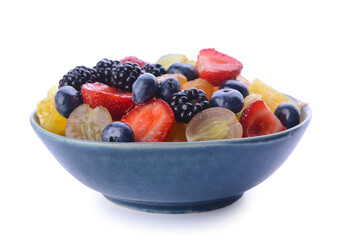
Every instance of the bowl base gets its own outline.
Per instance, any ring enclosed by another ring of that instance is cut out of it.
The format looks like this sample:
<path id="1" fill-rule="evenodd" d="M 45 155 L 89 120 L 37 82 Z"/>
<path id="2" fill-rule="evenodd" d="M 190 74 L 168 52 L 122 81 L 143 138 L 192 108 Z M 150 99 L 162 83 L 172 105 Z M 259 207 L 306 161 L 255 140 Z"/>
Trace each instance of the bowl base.
<path id="1" fill-rule="evenodd" d="M 232 204 L 238 200 L 242 197 L 243 193 L 241 194 L 222 199 L 208 201 L 188 203 L 163 203 L 145 202 L 139 201 L 121 200 L 115 199 L 105 195 L 103 196 L 111 202 L 123 207 L 125 207 L 136 210 L 145 212 L 156 213 L 176 214 L 202 212 L 213 210 L 225 207 Z"/>

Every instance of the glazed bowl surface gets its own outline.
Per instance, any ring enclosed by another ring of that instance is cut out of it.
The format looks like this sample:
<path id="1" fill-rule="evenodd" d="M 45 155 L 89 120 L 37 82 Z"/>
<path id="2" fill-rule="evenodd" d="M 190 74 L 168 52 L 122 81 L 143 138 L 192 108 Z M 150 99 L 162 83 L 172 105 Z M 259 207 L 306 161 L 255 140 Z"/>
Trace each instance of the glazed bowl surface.
<path id="1" fill-rule="evenodd" d="M 48 132 L 41 127 L 35 111 L 31 114 L 30 121 L 35 132 L 48 149 L 63 167 L 79 181 L 92 189 L 101 193 L 109 200 L 120 205 L 148 212 L 179 213 L 206 211 L 224 207 L 238 200 L 244 192 L 263 182 L 279 168 L 295 148 L 310 123 L 312 113 L 309 106 L 304 106 L 302 110 L 301 123 L 295 127 L 279 133 L 264 136 L 238 139 L 192 142 L 131 143 L 109 143 L 75 139 L 61 136 Z"/>

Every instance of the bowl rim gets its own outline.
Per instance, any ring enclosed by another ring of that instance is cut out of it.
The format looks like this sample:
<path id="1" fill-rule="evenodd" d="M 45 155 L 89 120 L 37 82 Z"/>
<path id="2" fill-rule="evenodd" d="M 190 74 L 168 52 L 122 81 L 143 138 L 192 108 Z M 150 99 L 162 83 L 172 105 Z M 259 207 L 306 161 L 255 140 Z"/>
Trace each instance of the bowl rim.
<path id="1" fill-rule="evenodd" d="M 263 142 L 269 141 L 283 137 L 287 135 L 292 135 L 297 129 L 301 128 L 309 123 L 312 117 L 312 109 L 308 106 L 302 106 L 301 111 L 301 118 L 304 113 L 304 119 L 297 125 L 289 129 L 276 133 L 267 135 L 244 138 L 231 139 L 215 140 L 206 141 L 188 142 L 129 142 L 115 143 L 96 141 L 80 139 L 72 138 L 55 134 L 46 130 L 40 126 L 38 118 L 36 114 L 36 110 L 33 111 L 30 116 L 30 121 L 33 128 L 38 131 L 42 134 L 53 138 L 58 141 L 63 141 L 63 142 L 83 144 L 97 146 L 109 147 L 116 148 L 114 147 L 125 148 L 139 147 L 148 148 L 165 148 L 199 146 L 219 145 L 248 143 Z"/>

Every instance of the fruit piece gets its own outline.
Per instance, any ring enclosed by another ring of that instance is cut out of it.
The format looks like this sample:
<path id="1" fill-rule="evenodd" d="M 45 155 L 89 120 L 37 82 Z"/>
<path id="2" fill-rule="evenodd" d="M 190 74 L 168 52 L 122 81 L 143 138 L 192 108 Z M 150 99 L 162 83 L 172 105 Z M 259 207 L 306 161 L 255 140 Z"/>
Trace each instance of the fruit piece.
<path id="1" fill-rule="evenodd" d="M 160 99 L 154 99 L 144 104 L 138 105 L 123 117 L 121 121 L 129 125 L 132 129 L 135 135 L 135 142 L 160 142 L 164 141 L 169 133 L 174 122 L 174 115 L 171 109 L 167 103 Z"/>
<path id="2" fill-rule="evenodd" d="M 171 77 L 176 77 L 180 82 L 181 86 L 185 83 L 187 82 L 187 78 L 182 74 L 178 73 L 179 74 L 167 74 L 157 77 L 158 81 L 161 82 L 164 78 Z"/>
<path id="3" fill-rule="evenodd" d="M 242 94 L 244 98 L 248 96 L 249 95 L 249 91 L 247 85 L 241 81 L 237 80 L 226 80 L 228 81 L 224 81 L 220 86 L 219 89 L 230 88 L 234 89 L 238 91 Z"/>
<path id="4" fill-rule="evenodd" d="M 190 64 L 194 66 L 195 66 L 195 61 L 191 60 L 188 59 L 185 55 L 179 54 L 168 54 L 159 58 L 159 60 L 155 63 L 158 63 L 162 65 L 165 69 L 169 69 L 167 68 L 172 64 L 176 62 L 182 62 Z"/>
<path id="5" fill-rule="evenodd" d="M 245 85 L 249 86 L 251 84 L 247 79 L 240 75 L 239 74 L 236 78 L 236 80 L 243 81 L 241 82 L 245 83 Z"/>
<path id="6" fill-rule="evenodd" d="M 58 84 L 55 85 L 49 89 L 49 90 L 47 94 L 48 98 L 50 96 L 53 96 L 53 98 L 58 90 Z"/>
<path id="7" fill-rule="evenodd" d="M 143 69 L 146 73 L 150 73 L 156 77 L 166 74 L 166 71 L 164 67 L 161 66 L 163 65 L 156 63 L 157 64 L 153 64 L 149 63 L 151 64 L 147 64 L 143 67 L 142 71 Z"/>
<path id="8" fill-rule="evenodd" d="M 197 114 L 188 124 L 186 129 L 186 133 L 187 141 L 191 142 L 196 141 L 203 141 L 216 140 L 237 138 L 241 138 L 243 134 L 243 130 L 241 125 L 236 118 L 233 112 L 225 108 L 218 107 L 214 107 L 205 110 Z"/>
<path id="9" fill-rule="evenodd" d="M 73 111 L 70 115 L 67 121 L 65 129 L 65 133 L 66 137 L 98 141 L 101 141 L 102 132 L 105 127 L 113 121 L 109 112 L 106 108 L 102 107 L 97 107 L 93 109 L 87 104 L 82 104 Z"/>
<path id="10" fill-rule="evenodd" d="M 190 89 L 183 90 L 177 93 L 173 94 L 171 99 L 169 103 L 174 113 L 175 119 L 180 122 L 188 123 L 196 114 L 210 107 L 208 100 L 204 91 L 196 89 L 197 88 L 188 88 Z"/>
<path id="11" fill-rule="evenodd" d="M 127 62 L 136 63 L 141 67 L 139 68 L 143 68 L 147 63 L 144 61 L 134 56 L 128 56 L 120 60 L 123 63 Z"/>
<path id="12" fill-rule="evenodd" d="M 137 80 L 137 78 L 141 75 L 142 71 L 138 64 L 137 63 L 125 62 L 125 63 L 121 64 L 123 63 L 118 64 L 113 68 L 111 81 L 109 85 L 110 86 L 125 92 L 131 92 L 133 83 Z"/>
<path id="13" fill-rule="evenodd" d="M 158 92 L 159 86 L 159 84 L 155 76 L 149 73 L 145 73 L 140 76 L 134 83 L 132 87 L 132 98 L 134 103 L 137 104 L 142 104 L 150 100 L 156 96 Z"/>
<path id="14" fill-rule="evenodd" d="M 193 65 L 181 62 L 175 62 L 168 67 L 167 72 L 169 74 L 175 74 L 179 73 L 184 75 L 187 79 L 189 81 L 196 79 L 199 77 L 199 73 L 198 71 Z"/>
<path id="15" fill-rule="evenodd" d="M 238 91 L 231 88 L 226 88 L 217 91 L 213 93 L 211 98 L 209 102 L 211 107 L 222 107 L 230 110 L 235 113 L 238 113 L 243 108 L 244 104 L 244 99 L 242 94 Z"/>
<path id="16" fill-rule="evenodd" d="M 168 78 L 164 78 L 160 83 L 160 86 L 158 94 L 158 97 L 167 102 L 169 102 L 171 99 L 173 94 L 179 92 L 180 90 L 181 85 L 179 80 L 175 77 L 166 77 Z"/>
<path id="17" fill-rule="evenodd" d="M 49 96 L 40 101 L 37 105 L 37 115 L 39 119 L 40 125 L 46 130 L 53 133 L 64 136 L 65 134 L 65 127 L 67 120 L 67 119 L 60 115 L 56 109 L 54 105 L 54 96 Z"/>
<path id="18" fill-rule="evenodd" d="M 186 62 L 184 62 L 192 65 L 195 67 L 196 65 L 196 61 L 192 60 L 189 60 Z"/>
<path id="19" fill-rule="evenodd" d="M 204 78 L 212 84 L 218 86 L 224 81 L 228 79 L 236 79 L 237 75 L 242 71 L 243 65 L 237 60 L 225 54 L 219 52 L 214 49 L 202 49 L 199 53 L 196 65 L 197 70 L 198 68 L 200 78 Z"/>
<path id="20" fill-rule="evenodd" d="M 53 86 L 48 92 L 48 96 L 42 100 L 37 104 L 37 115 L 39 119 L 40 125 L 46 130 L 53 133 L 64 136 L 65 134 L 65 127 L 67 120 L 67 119 L 60 115 L 56 109 L 54 104 L 54 100 L 55 94 L 58 88 L 59 87 Z"/>
<path id="21" fill-rule="evenodd" d="M 117 65 L 121 64 L 120 61 L 115 60 L 115 61 L 104 58 L 96 64 L 97 65 L 93 67 L 97 72 L 98 78 L 97 76 L 97 81 L 108 85 L 111 86 L 113 85 L 112 80 L 112 70 L 116 68 L 117 66 Z"/>
<path id="22" fill-rule="evenodd" d="M 275 114 L 284 126 L 288 129 L 293 127 L 299 124 L 300 122 L 300 111 L 297 107 L 297 106 L 291 103 L 287 102 L 286 102 L 284 103 L 283 103 L 277 107 L 274 114 Z"/>
<path id="23" fill-rule="evenodd" d="M 99 106 L 103 106 L 103 107 L 107 108 L 111 115 L 113 120 L 118 120 L 131 109 L 133 108 L 135 104 L 132 100 L 132 94 L 127 92 L 123 92 L 114 88 L 108 86 L 104 84 L 96 82 L 98 83 L 92 83 L 84 84 L 81 93 L 85 104 L 89 104 L 91 108 L 95 108 Z"/>
<path id="24" fill-rule="evenodd" d="M 244 97 L 244 106 L 242 110 L 236 114 L 237 119 L 240 120 L 241 115 L 244 109 L 252 102 L 258 100 L 262 100 L 262 96 L 259 94 L 251 93 L 253 94 L 249 94 L 245 99 Z"/>
<path id="25" fill-rule="evenodd" d="M 111 123 L 105 127 L 102 133 L 102 141 L 107 142 L 134 142 L 135 137 L 133 132 L 129 125 L 119 121 L 116 121 Z"/>
<path id="26" fill-rule="evenodd" d="M 300 105 L 296 102 L 287 96 L 279 92 L 271 87 L 260 80 L 259 79 L 255 79 L 249 87 L 249 92 L 251 93 L 249 94 L 254 93 L 262 95 L 262 100 L 264 100 L 266 104 L 270 109 L 273 113 L 277 107 L 281 104 L 285 102 L 290 102 L 297 106 L 299 110 L 301 109 Z"/>
<path id="27" fill-rule="evenodd" d="M 185 142 L 187 141 L 185 132 L 187 124 L 181 122 L 175 121 L 165 141 L 168 142 Z"/>
<path id="28" fill-rule="evenodd" d="M 286 130 L 286 129 L 281 122 L 272 112 L 267 106 L 263 100 L 256 100 L 248 105 L 242 113 L 240 122 L 243 127 L 243 137 L 250 137 L 266 135 Z"/>
<path id="29" fill-rule="evenodd" d="M 97 81 L 97 72 L 96 70 L 92 68 L 93 69 L 83 66 L 78 66 L 66 73 L 63 77 L 59 82 L 59 88 L 63 87 L 64 86 L 70 86 L 74 87 L 77 91 L 80 91 L 83 84 L 87 83 L 91 83 Z"/>
<path id="30" fill-rule="evenodd" d="M 213 85 L 204 79 L 200 78 L 198 78 L 192 81 L 189 81 L 182 85 L 182 90 L 190 88 L 195 88 L 203 90 L 206 94 L 206 97 L 210 100 L 212 93 L 213 95 L 214 89 Z"/>
<path id="31" fill-rule="evenodd" d="M 56 94 L 54 100 L 55 106 L 57 110 L 63 117 L 68 118 L 72 111 L 77 107 L 82 104 L 83 104 L 83 100 L 81 95 L 77 90 L 70 86 L 64 86 L 60 88 L 59 89 Z"/>

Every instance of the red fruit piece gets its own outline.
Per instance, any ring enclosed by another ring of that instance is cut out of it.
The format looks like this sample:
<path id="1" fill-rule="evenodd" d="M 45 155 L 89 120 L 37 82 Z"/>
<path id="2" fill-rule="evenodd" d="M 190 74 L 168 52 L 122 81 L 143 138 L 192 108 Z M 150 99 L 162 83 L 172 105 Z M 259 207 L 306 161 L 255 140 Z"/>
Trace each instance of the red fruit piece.
<path id="1" fill-rule="evenodd" d="M 134 56 L 128 56 L 120 60 L 122 63 L 127 62 L 137 63 L 140 67 L 141 68 L 143 68 L 147 63 L 140 59 Z"/>
<path id="2" fill-rule="evenodd" d="M 242 113 L 240 122 L 243 128 L 243 137 L 251 137 L 271 134 L 282 131 L 287 130 L 280 121 L 271 111 L 267 106 L 263 100 L 256 100 L 248 105 Z"/>
<path id="3" fill-rule="evenodd" d="M 237 75 L 239 75 L 243 67 L 242 63 L 235 59 L 227 55 L 217 51 L 214 49 L 210 48 L 208 49 L 202 49 L 199 53 L 196 65 L 196 67 L 199 72 L 199 77 L 205 79 L 215 86 L 219 86 L 223 81 L 231 79 L 236 79 Z"/>
<path id="4" fill-rule="evenodd" d="M 134 133 L 136 142 L 160 142 L 164 141 L 169 133 L 174 122 L 174 114 L 172 110 L 167 103 L 160 99 L 153 99 L 144 104 L 138 105 L 122 118 L 121 121 L 129 125 L 132 129 Z"/>
<path id="5" fill-rule="evenodd" d="M 89 104 L 91 108 L 95 108 L 99 106 L 105 107 L 109 111 L 111 115 L 113 120 L 120 120 L 122 117 L 124 115 L 135 106 L 134 102 L 132 100 L 132 94 L 128 92 L 123 92 L 119 90 L 98 82 L 93 83 L 88 83 L 83 85 L 81 91 L 82 96 L 85 104 Z"/>

